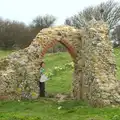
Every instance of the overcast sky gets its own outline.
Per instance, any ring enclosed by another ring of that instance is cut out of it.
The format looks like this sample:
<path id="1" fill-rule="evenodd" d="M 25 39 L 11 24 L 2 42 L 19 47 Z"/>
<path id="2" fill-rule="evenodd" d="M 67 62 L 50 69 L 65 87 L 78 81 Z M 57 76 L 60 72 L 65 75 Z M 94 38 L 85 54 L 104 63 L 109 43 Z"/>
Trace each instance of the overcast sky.
<path id="1" fill-rule="evenodd" d="M 36 16 L 40 15 L 51 14 L 57 17 L 56 25 L 60 25 L 64 23 L 65 18 L 71 16 L 75 14 L 84 8 L 91 5 L 96 5 L 102 2 L 106 1 L 108 0 L 0 0 L 0 17 L 4 18 L 4 19 L 8 18 L 8 19 L 21 21 L 27 23 L 25 24 L 29 24 Z M 114 1 L 118 1 L 120 0 L 116 0 Z"/>

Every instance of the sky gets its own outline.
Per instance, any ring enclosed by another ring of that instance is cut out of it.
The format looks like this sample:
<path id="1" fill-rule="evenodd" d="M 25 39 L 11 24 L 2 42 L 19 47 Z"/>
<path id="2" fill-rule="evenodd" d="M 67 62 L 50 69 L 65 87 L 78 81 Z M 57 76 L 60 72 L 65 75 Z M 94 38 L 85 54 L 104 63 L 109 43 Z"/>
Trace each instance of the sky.
<path id="1" fill-rule="evenodd" d="M 56 25 L 60 25 L 64 24 L 64 20 L 68 17 L 69 17 L 77 13 L 85 8 L 85 7 L 93 5 L 94 6 L 102 2 L 108 1 L 106 0 L 0 0 L 0 5 L 1 3 L 0 10 L 0 17 L 2 17 L 4 19 L 17 20 L 25 23 L 28 24 L 37 16 L 40 15 L 42 16 L 43 15 L 49 14 L 55 16 L 57 18 Z M 116 0 L 114 1 L 118 1 L 120 0 Z"/>

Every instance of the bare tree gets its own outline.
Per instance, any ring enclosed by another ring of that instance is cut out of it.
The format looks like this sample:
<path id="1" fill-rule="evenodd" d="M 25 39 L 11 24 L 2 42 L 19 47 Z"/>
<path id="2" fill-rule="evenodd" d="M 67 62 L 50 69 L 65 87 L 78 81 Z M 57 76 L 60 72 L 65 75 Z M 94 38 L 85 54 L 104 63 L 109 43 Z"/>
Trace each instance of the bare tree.
<path id="1" fill-rule="evenodd" d="M 33 20 L 31 24 L 30 23 L 30 27 L 32 31 L 34 38 L 38 32 L 44 28 L 47 28 L 53 25 L 56 20 L 56 18 L 54 16 L 50 15 L 47 15 L 43 16 L 38 16 L 34 19 Z"/>
<path id="2" fill-rule="evenodd" d="M 32 40 L 31 37 L 32 39 L 32 35 L 29 29 L 29 26 L 26 26 L 24 23 L 16 21 L 6 20 L 0 19 L 0 48 L 5 49 L 15 49 L 12 47 L 23 48 L 29 45 Z"/>
<path id="3" fill-rule="evenodd" d="M 36 28 L 39 28 L 40 30 L 44 28 L 47 28 L 53 25 L 56 19 L 54 16 L 50 15 L 46 15 L 44 16 L 37 16 L 32 22 L 32 26 Z"/>
<path id="4" fill-rule="evenodd" d="M 111 39 L 113 40 L 113 44 L 115 48 L 116 47 L 120 46 L 120 24 L 119 24 L 117 25 L 116 25 L 111 33 L 112 34 L 111 36 L 112 38 Z"/>
<path id="5" fill-rule="evenodd" d="M 85 25 L 86 23 L 94 18 L 96 20 L 101 20 L 101 19 L 109 24 L 110 29 L 117 23 L 120 21 L 120 4 L 111 0 L 108 1 L 103 3 L 102 3 L 94 7 L 92 6 L 86 8 L 82 11 L 81 11 L 77 14 L 71 17 L 66 19 L 65 22 L 65 24 L 77 27 L 78 28 L 79 28 Z"/>
<path id="6" fill-rule="evenodd" d="M 27 47 L 31 42 L 36 35 L 41 29 L 46 28 L 52 26 L 55 21 L 56 20 L 54 16 L 50 15 L 47 15 L 43 16 L 39 16 L 35 18 L 29 26 L 28 26 L 22 22 L 7 20 L 3 20 L 5 19 L 0 18 L 0 50 L 1 48 L 4 49 L 16 49 L 16 48 L 18 49 Z"/>

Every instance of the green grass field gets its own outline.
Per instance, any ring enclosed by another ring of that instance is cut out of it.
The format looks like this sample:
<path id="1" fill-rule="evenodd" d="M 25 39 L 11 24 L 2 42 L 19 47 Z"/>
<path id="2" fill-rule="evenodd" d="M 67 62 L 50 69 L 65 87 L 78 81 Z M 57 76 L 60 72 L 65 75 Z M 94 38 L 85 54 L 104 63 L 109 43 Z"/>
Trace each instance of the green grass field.
<path id="1" fill-rule="evenodd" d="M 60 103 L 52 99 L 48 98 L 40 99 L 39 99 L 31 101 L 0 101 L 0 120 L 70 120 L 116 120 L 120 120 L 120 108 L 109 107 L 101 108 L 93 108 L 88 105 L 88 104 L 81 101 L 73 101 L 73 100 Z M 56 73 L 46 84 L 46 91 L 49 93 L 55 93 L 53 94 L 60 93 L 69 93 L 72 88 L 72 76 L 73 70 L 69 68 L 70 69 L 62 70 L 61 71 Z M 54 70 L 55 66 L 59 66 L 62 68 L 66 65 L 64 64 L 71 62 L 72 60 L 68 53 L 58 53 L 54 54 L 47 54 L 45 57 L 46 66 L 46 70 L 47 72 L 50 70 Z M 115 49 L 115 53 L 117 65 L 117 77 L 120 81 L 120 49 Z M 0 56 L 1 58 L 11 53 L 9 52 L 11 51 L 0 51 Z M 61 109 L 57 109 L 60 107 L 61 105 Z"/>
<path id="2" fill-rule="evenodd" d="M 12 51 L 5 50 L 7 51 L 0 50 L 0 58 L 2 58 L 10 54 Z"/>

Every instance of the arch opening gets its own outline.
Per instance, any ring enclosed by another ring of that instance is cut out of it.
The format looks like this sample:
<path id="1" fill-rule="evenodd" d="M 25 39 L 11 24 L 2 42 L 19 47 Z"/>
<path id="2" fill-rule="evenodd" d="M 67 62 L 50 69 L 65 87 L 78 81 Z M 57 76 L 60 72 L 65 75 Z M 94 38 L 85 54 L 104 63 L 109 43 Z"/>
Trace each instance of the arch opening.
<path id="1" fill-rule="evenodd" d="M 58 44 L 58 42 L 62 44 L 64 47 L 65 45 L 65 47 L 70 54 L 73 59 L 73 61 L 76 57 L 77 56 L 75 48 L 66 40 L 56 41 L 58 40 L 53 40 L 53 41 L 45 46 L 42 51 L 40 56 L 44 57 L 44 56 L 48 50 L 49 49 L 53 47 L 57 44 Z"/>
<path id="2" fill-rule="evenodd" d="M 68 53 L 71 57 L 70 56 L 71 60 L 69 62 L 72 63 L 73 63 L 73 66 L 74 66 L 74 60 L 75 62 L 76 56 L 76 52 L 75 48 L 70 44 L 72 43 L 70 43 L 66 40 L 56 41 L 58 40 L 53 40 L 53 41 L 45 46 L 42 51 L 40 57 L 41 55 L 42 59 L 44 58 L 46 54 L 49 49 L 54 47 L 58 44 L 59 44 L 63 45 L 66 49 L 67 55 Z M 74 82 L 72 75 L 74 72 L 74 68 L 75 67 L 73 67 L 73 68 L 69 73 L 65 72 L 68 74 L 69 78 L 62 78 L 65 79 L 69 79 L 66 81 L 69 81 L 68 85 L 69 84 L 70 87 L 71 85 L 71 90 L 70 88 L 69 93 L 70 97 L 72 95 L 71 92 L 72 90 L 73 92 L 74 87 L 73 89 L 74 85 L 73 87 L 73 80 Z M 67 92 L 65 90 L 65 92 L 63 94 Z M 50 83 L 48 82 L 47 82 L 48 84 Z M 68 61 L 66 62 L 67 64 Z M 50 82 L 52 82 L 51 80 Z M 59 95 L 59 92 L 58 93 Z"/>

